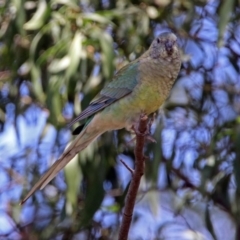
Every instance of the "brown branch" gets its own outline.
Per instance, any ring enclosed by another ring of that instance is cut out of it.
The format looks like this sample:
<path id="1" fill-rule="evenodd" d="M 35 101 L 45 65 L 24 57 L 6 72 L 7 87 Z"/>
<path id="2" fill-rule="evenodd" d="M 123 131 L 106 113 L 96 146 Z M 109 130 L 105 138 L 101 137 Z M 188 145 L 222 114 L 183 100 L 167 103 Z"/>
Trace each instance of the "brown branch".
<path id="1" fill-rule="evenodd" d="M 127 240 L 130 226 L 132 219 L 133 211 L 141 178 L 144 172 L 145 164 L 144 162 L 145 158 L 143 153 L 143 149 L 147 132 L 148 117 L 146 115 L 142 115 L 139 121 L 139 125 L 136 131 L 136 146 L 134 151 L 135 159 L 135 168 L 126 198 L 126 201 L 121 225 L 119 235 L 119 240 Z"/>
<path id="2" fill-rule="evenodd" d="M 121 163 L 128 169 L 126 170 L 130 170 L 128 171 L 133 175 L 134 174 L 134 170 L 129 167 L 122 159 L 120 159 Z"/>

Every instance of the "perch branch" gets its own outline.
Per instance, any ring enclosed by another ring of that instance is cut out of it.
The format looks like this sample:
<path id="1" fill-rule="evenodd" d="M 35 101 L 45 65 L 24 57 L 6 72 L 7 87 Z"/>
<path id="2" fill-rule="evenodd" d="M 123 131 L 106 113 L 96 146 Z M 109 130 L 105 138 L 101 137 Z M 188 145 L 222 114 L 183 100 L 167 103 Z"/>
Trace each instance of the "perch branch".
<path id="1" fill-rule="evenodd" d="M 133 173 L 131 182 L 128 191 L 126 198 L 121 227 L 120 228 L 119 236 L 118 240 L 127 240 L 131 222 L 132 220 L 133 211 L 141 178 L 144 172 L 145 164 L 145 158 L 143 153 L 143 149 L 148 129 L 147 127 L 148 122 L 148 118 L 146 115 L 142 115 L 140 118 L 138 127 L 135 132 L 136 132 L 136 144 L 134 152 L 135 158 L 135 169 Z"/>

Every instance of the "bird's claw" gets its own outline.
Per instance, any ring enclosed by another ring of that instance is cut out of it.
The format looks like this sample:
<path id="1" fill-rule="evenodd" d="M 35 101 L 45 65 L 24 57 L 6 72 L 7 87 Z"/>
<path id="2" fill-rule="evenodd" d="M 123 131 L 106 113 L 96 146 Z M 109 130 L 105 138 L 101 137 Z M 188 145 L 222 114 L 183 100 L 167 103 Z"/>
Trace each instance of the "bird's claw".
<path id="1" fill-rule="evenodd" d="M 148 122 L 146 131 L 143 133 L 139 132 L 135 125 L 132 125 L 131 130 L 133 130 L 134 133 L 139 136 L 145 136 L 147 140 L 149 140 L 151 142 L 156 143 L 156 140 L 150 135 L 152 135 L 151 130 L 151 128 L 156 116 L 155 112 L 153 115 L 154 116 L 150 118 Z M 141 119 L 147 116 L 143 114 L 140 117 Z M 135 140 L 135 136 L 131 141 L 130 142 L 134 141 Z"/>
<path id="2" fill-rule="evenodd" d="M 146 134 L 146 139 L 150 142 L 154 143 L 158 142 L 149 134 L 147 136 Z"/>
<path id="3" fill-rule="evenodd" d="M 134 124 L 131 128 L 131 131 L 132 129 L 134 133 L 139 136 L 147 136 L 145 135 L 149 134 L 148 129 L 145 129 L 147 130 L 143 133 L 139 132 L 139 131 L 135 126 Z"/>

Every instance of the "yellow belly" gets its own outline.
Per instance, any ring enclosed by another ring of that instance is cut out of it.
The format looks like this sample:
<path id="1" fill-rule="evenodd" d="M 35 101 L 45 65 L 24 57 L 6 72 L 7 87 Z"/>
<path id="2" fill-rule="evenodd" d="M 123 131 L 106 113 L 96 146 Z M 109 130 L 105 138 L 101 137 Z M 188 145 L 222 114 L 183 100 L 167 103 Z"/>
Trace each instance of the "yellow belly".
<path id="1" fill-rule="evenodd" d="M 153 89 L 152 86 L 146 85 L 146 86 L 138 88 L 133 92 L 125 97 L 117 101 L 105 109 L 101 112 L 99 114 L 102 119 L 103 126 L 100 126 L 109 130 L 125 128 L 129 128 L 133 125 L 138 121 L 141 114 L 143 113 L 148 115 L 158 110 L 163 103 L 165 99 L 159 92 L 157 88 Z M 106 124 L 103 123 L 106 122 Z"/>

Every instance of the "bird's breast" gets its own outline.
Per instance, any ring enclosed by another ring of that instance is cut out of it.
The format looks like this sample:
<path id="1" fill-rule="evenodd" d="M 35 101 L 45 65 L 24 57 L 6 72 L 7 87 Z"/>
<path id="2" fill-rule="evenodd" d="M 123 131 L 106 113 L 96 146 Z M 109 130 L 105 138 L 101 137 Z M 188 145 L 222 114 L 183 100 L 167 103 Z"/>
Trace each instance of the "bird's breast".
<path id="1" fill-rule="evenodd" d="M 152 64 L 148 63 L 144 63 L 143 65 L 139 66 L 139 72 L 137 77 L 138 83 L 130 94 L 118 100 L 109 106 L 101 112 L 101 116 L 103 119 L 107 119 L 107 123 L 104 127 L 108 128 L 108 130 L 119 129 L 124 127 L 129 128 L 133 125 L 139 120 L 140 114 L 144 113 L 148 115 L 158 110 L 163 103 L 169 95 L 170 91 L 175 80 L 174 71 L 168 71 L 162 68 L 156 63 Z"/>

